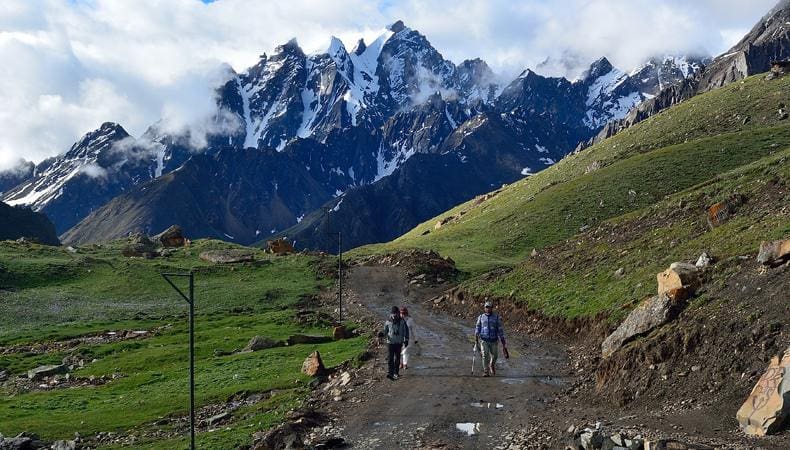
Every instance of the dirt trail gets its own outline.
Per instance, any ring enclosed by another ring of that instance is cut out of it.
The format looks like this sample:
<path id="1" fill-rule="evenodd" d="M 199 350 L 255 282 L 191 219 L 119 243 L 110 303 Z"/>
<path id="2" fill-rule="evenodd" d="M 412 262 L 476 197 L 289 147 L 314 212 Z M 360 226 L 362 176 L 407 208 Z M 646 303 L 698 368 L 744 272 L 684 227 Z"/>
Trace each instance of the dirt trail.
<path id="1" fill-rule="evenodd" d="M 384 321 L 392 305 L 407 305 L 413 317 L 422 353 L 396 381 L 386 379 L 386 352 L 382 347 L 373 362 L 372 375 L 377 381 L 367 386 L 368 392 L 360 394 L 361 402 L 338 405 L 341 420 L 337 424 L 346 440 L 356 448 L 408 448 L 441 446 L 447 448 L 496 448 L 505 430 L 528 425 L 532 416 L 540 414 L 567 382 L 562 376 L 567 373 L 565 355 L 562 349 L 547 343 L 509 334 L 510 360 L 499 359 L 496 377 L 482 378 L 479 365 L 475 376 L 471 376 L 473 323 L 433 313 L 428 305 L 430 290 L 409 286 L 402 270 L 397 267 L 355 267 L 347 280 L 349 303 L 361 304 Z M 468 424 L 471 435 L 458 429 L 457 424 Z"/>

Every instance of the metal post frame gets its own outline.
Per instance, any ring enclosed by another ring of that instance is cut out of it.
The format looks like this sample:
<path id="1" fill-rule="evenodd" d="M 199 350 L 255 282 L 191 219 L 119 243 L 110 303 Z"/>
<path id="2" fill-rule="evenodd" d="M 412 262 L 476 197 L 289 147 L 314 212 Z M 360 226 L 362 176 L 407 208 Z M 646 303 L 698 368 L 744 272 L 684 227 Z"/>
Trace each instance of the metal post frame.
<path id="1" fill-rule="evenodd" d="M 194 341 L 194 272 L 187 273 L 161 273 L 163 277 L 171 286 L 189 305 L 189 378 L 190 400 L 190 449 L 195 450 L 195 393 L 194 368 L 195 364 Z M 188 277 L 189 281 L 188 296 L 183 293 L 173 282 L 170 277 Z"/>

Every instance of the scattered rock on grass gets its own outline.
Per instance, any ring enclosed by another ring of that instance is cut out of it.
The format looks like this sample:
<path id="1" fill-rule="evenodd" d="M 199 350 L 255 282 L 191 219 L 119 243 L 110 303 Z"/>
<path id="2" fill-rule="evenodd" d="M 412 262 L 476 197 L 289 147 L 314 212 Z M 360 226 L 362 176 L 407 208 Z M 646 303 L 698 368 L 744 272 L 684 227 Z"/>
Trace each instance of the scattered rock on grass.
<path id="1" fill-rule="evenodd" d="M 214 263 L 223 264 L 246 262 L 254 262 L 254 254 L 251 250 L 235 249 L 227 249 L 225 250 L 211 250 L 200 253 L 199 257 L 204 260 Z"/>
<path id="2" fill-rule="evenodd" d="M 186 241 L 183 235 L 183 229 L 178 225 L 172 225 L 164 231 L 153 238 L 160 243 L 164 247 L 181 247 L 185 245 Z"/>
<path id="3" fill-rule="evenodd" d="M 39 380 L 53 375 L 66 373 L 68 370 L 67 366 L 63 364 L 57 365 L 50 365 L 40 366 L 34 369 L 29 370 L 27 374 L 29 379 L 34 380 Z"/>
<path id="4" fill-rule="evenodd" d="M 129 237 L 130 238 L 122 250 L 122 255 L 126 257 L 138 257 L 153 258 L 159 255 L 158 254 L 155 243 L 142 233 L 137 233 Z"/>
<path id="5" fill-rule="evenodd" d="M 663 294 L 673 290 L 684 289 L 691 296 L 699 286 L 701 282 L 698 269 L 695 265 L 677 262 L 670 265 L 668 269 L 662 272 L 657 275 L 658 289 L 658 294 Z"/>
<path id="6" fill-rule="evenodd" d="M 703 269 L 711 265 L 712 261 L 711 257 L 707 252 L 703 252 L 697 260 L 695 264 L 697 268 Z"/>
<path id="7" fill-rule="evenodd" d="M 319 376 L 325 374 L 326 370 L 320 355 L 319 351 L 315 351 L 310 354 L 304 362 L 302 368 L 303 373 L 309 376 Z"/>
<path id="8" fill-rule="evenodd" d="M 644 301 L 635 309 L 627 317 L 614 332 L 605 339 L 602 345 L 602 353 L 603 357 L 607 357 L 611 355 L 626 343 L 635 337 L 642 335 L 674 319 L 680 311 L 681 307 L 680 302 L 674 300 L 665 293 L 653 297 Z"/>
<path id="9" fill-rule="evenodd" d="M 761 243 L 757 260 L 760 263 L 764 265 L 774 265 L 783 262 L 783 260 L 790 258 L 790 239 L 783 239 L 785 240 L 765 241 Z"/>
<path id="10" fill-rule="evenodd" d="M 343 326 L 338 326 L 333 328 L 333 333 L 332 337 L 334 340 L 338 340 L 347 339 L 353 337 L 353 333 L 352 333 L 347 329 Z"/>
<path id="11" fill-rule="evenodd" d="M 247 346 L 245 347 L 244 351 L 255 351 L 278 347 L 285 345 L 282 341 L 276 341 L 272 339 L 266 337 L 260 336 L 254 336 L 249 342 Z"/>

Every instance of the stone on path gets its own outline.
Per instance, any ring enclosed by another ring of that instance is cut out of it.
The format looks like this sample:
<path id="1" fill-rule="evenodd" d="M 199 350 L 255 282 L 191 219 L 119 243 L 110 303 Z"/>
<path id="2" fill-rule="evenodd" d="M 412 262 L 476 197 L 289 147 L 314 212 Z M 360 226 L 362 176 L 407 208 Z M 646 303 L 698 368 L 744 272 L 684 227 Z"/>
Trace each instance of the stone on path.
<path id="1" fill-rule="evenodd" d="M 680 302 L 673 300 L 668 294 L 664 293 L 646 300 L 634 309 L 615 331 L 606 338 L 602 345 L 602 357 L 608 357 L 633 338 L 645 334 L 658 327 L 674 319 L 680 311 Z"/>
<path id="2" fill-rule="evenodd" d="M 319 352 L 315 351 L 310 354 L 304 362 L 301 370 L 305 374 L 309 376 L 318 376 L 322 375 L 326 372 L 326 368 L 325 368 Z"/>
<path id="3" fill-rule="evenodd" d="M 742 430 L 748 435 L 759 436 L 776 433 L 787 419 L 790 414 L 790 347 L 781 360 L 777 357 L 773 358 L 768 367 L 755 386 L 746 401 L 737 412 L 736 417 Z"/>

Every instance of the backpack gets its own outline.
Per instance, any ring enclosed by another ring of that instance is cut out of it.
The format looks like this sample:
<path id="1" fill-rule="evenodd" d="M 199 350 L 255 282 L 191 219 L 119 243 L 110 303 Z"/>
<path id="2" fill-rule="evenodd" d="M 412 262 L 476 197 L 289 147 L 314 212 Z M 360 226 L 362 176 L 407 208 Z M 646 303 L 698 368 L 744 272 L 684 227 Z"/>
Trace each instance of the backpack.
<path id="1" fill-rule="evenodd" d="M 390 321 L 388 328 L 387 341 L 390 343 L 401 343 L 404 341 L 405 333 L 401 333 L 404 323 L 403 319 L 396 321 Z"/>

